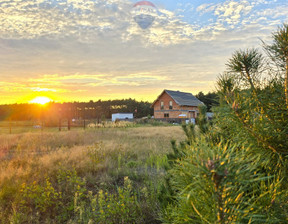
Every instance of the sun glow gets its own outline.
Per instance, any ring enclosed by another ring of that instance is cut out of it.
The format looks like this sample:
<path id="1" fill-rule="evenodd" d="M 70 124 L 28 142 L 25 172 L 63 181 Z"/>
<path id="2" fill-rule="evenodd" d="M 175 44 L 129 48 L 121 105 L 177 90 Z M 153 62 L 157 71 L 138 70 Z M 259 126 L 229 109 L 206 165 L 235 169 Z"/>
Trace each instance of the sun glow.
<path id="1" fill-rule="evenodd" d="M 30 103 L 34 103 L 44 105 L 52 101 L 50 98 L 41 96 L 37 96 L 39 97 L 36 97 L 30 101 L 28 102 Z"/>

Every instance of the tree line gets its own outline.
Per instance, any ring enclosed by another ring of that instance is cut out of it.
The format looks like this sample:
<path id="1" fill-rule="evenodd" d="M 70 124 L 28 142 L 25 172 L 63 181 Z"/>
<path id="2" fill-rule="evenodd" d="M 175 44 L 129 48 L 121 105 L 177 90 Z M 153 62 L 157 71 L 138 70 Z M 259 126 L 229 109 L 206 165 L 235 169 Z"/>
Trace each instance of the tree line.
<path id="1" fill-rule="evenodd" d="M 105 119 L 110 119 L 113 113 L 133 113 L 135 118 L 140 118 L 153 115 L 153 108 L 151 108 L 152 103 L 145 101 L 138 101 L 131 99 L 111 100 L 104 101 L 100 100 L 96 101 L 91 100 L 88 102 L 69 102 L 61 103 L 51 102 L 45 105 L 23 103 L 25 104 L 14 104 L 0 105 L 0 120 L 23 121 L 41 120 L 44 119 L 49 123 L 55 123 L 59 119 L 67 119 L 84 120 L 95 119 L 99 121 Z M 218 97 L 216 92 L 210 92 L 206 94 L 200 92 L 195 96 L 206 105 L 208 111 L 211 111 L 212 106 L 218 105 L 219 103 Z"/>
<path id="2" fill-rule="evenodd" d="M 59 119 L 73 119 L 77 120 L 90 119 L 94 119 L 98 120 L 109 119 L 113 113 L 133 113 L 136 118 L 144 117 L 152 114 L 153 110 L 151 107 L 151 103 L 142 101 L 137 101 L 133 99 L 124 99 L 120 100 L 113 100 L 103 101 L 99 100 L 95 102 L 91 100 L 92 101 L 86 102 L 73 102 L 61 103 L 51 102 L 45 105 L 33 104 L 27 104 L 29 103 L 22 104 L 0 105 L 0 120 L 10 120 L 14 121 L 37 120 L 44 119 L 47 121 L 55 121 Z"/>

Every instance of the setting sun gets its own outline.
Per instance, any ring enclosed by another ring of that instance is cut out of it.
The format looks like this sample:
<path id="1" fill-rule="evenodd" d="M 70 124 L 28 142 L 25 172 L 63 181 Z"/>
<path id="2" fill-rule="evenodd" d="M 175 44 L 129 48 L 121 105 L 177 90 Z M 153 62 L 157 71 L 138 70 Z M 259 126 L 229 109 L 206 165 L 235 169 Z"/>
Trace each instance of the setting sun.
<path id="1" fill-rule="evenodd" d="M 52 100 L 50 98 L 46 97 L 40 97 L 40 96 L 35 98 L 32 100 L 28 102 L 33 103 L 44 105 L 47 103 L 51 102 Z"/>

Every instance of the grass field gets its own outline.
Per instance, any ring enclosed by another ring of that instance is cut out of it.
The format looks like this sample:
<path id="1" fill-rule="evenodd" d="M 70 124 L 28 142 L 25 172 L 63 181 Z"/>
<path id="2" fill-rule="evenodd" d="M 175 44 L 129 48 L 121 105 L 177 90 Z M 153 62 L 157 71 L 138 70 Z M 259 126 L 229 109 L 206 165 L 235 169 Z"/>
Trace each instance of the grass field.
<path id="1" fill-rule="evenodd" d="M 111 128 L 73 129 L 69 131 L 57 132 L 51 129 L 38 132 L 19 132 L 15 134 L 0 134 L 0 219 L 4 223 L 113 223 L 158 223 L 159 204 L 157 199 L 165 171 L 164 167 L 167 162 L 166 154 L 171 151 L 170 139 L 184 140 L 184 134 L 180 126 L 138 126 L 126 128 Z"/>

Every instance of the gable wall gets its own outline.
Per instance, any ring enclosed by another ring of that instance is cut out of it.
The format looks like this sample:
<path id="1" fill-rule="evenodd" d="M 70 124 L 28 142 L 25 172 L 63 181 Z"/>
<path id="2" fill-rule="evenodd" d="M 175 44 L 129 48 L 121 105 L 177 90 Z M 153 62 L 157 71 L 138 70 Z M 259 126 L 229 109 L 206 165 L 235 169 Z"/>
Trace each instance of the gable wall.
<path id="1" fill-rule="evenodd" d="M 179 110 L 180 108 L 180 107 L 165 91 L 159 98 L 155 104 L 154 105 L 154 111 L 157 110 L 161 110 L 161 101 L 165 102 L 164 103 L 164 110 L 169 110 L 169 102 L 172 101 L 173 103 L 173 109 L 175 110 Z"/>

